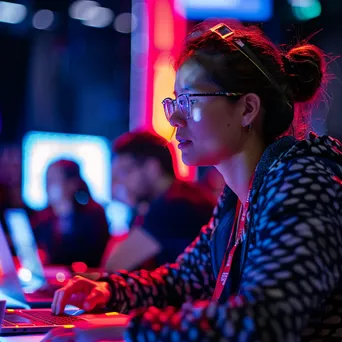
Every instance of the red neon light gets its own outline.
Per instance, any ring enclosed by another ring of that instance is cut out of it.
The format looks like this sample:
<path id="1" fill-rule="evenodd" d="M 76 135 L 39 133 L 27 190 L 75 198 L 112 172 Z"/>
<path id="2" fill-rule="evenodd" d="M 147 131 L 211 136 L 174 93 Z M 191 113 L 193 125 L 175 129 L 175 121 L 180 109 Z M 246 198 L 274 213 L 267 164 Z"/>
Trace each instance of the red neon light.
<path id="1" fill-rule="evenodd" d="M 186 36 L 186 19 L 175 10 L 175 0 L 147 0 L 147 16 L 149 41 L 148 52 L 147 82 L 145 119 L 146 127 L 147 128 L 161 135 L 165 138 L 170 138 L 171 131 L 168 124 L 165 119 L 157 119 L 152 115 L 159 115 L 163 117 L 161 103 L 163 97 L 170 96 L 173 90 L 174 74 L 172 70 L 172 58 L 177 58 L 182 48 L 182 42 Z M 181 153 L 176 147 L 177 143 L 174 138 L 171 141 L 174 148 L 171 149 L 175 163 L 175 169 L 177 177 L 181 179 L 191 181 L 195 179 L 196 173 L 196 168 L 184 165 L 181 160 Z"/>

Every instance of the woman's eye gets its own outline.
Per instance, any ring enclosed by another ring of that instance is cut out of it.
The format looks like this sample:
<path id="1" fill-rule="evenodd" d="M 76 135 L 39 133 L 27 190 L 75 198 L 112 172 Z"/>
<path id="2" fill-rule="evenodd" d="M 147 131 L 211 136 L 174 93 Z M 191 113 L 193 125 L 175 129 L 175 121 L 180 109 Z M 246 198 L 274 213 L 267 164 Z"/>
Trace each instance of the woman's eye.
<path id="1" fill-rule="evenodd" d="M 181 107 L 183 107 L 187 106 L 187 101 L 182 99 L 181 98 L 178 102 Z"/>

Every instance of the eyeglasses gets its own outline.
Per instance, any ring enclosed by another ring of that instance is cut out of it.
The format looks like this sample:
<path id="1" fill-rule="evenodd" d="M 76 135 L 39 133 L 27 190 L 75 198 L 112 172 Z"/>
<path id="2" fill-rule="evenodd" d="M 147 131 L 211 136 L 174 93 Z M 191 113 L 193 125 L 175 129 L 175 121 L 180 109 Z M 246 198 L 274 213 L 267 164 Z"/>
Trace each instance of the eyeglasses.
<path id="1" fill-rule="evenodd" d="M 169 121 L 178 108 L 182 119 L 187 120 L 192 118 L 192 114 L 191 105 L 195 103 L 195 100 L 191 100 L 190 98 L 195 97 L 203 97 L 218 96 L 235 97 L 243 95 L 242 93 L 224 92 L 212 92 L 210 93 L 191 93 L 181 94 L 175 99 L 165 98 L 162 102 L 167 120 Z"/>

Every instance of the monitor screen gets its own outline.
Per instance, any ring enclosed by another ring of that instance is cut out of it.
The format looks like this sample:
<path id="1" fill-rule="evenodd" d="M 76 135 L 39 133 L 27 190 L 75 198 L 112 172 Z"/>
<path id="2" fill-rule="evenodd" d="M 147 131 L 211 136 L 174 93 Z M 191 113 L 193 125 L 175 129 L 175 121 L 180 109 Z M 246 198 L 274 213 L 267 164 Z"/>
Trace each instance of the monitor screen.
<path id="1" fill-rule="evenodd" d="M 97 136 L 57 133 L 39 132 L 28 132 L 23 140 L 23 198 L 26 204 L 33 209 L 38 210 L 44 209 L 47 205 L 46 182 L 46 174 L 48 166 L 53 162 L 62 159 L 67 159 L 72 160 L 78 163 L 80 167 L 82 177 L 87 184 L 93 199 L 102 205 L 109 202 L 111 197 L 111 155 L 110 144 L 106 138 Z"/>
<path id="2" fill-rule="evenodd" d="M 219 18 L 230 18 L 249 21 L 263 21 L 271 18 L 273 10 L 273 4 L 272 0 L 177 0 L 177 7 L 181 13 L 185 15 L 187 19 L 202 20 L 212 17 Z"/>
<path id="3" fill-rule="evenodd" d="M 113 200 L 106 206 L 105 210 L 106 214 L 107 220 L 109 224 L 109 231 L 112 236 L 119 235 L 123 235 L 128 233 L 133 216 L 134 216 L 133 211 L 129 206 L 119 201 Z"/>

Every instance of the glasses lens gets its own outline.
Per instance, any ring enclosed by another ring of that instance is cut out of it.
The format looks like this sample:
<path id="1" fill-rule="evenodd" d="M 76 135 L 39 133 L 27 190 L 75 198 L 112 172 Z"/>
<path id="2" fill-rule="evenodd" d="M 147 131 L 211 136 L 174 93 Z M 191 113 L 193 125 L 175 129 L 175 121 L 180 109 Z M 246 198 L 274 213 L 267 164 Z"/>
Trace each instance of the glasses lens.
<path id="1" fill-rule="evenodd" d="M 180 111 L 184 117 L 186 119 L 190 110 L 189 105 L 188 97 L 184 94 L 185 95 L 180 95 L 177 99 L 177 104 L 179 108 Z"/>
<path id="2" fill-rule="evenodd" d="M 165 114 L 168 121 L 169 121 L 174 112 L 174 109 L 173 100 L 169 98 L 166 98 L 162 103 L 163 105 Z"/>

